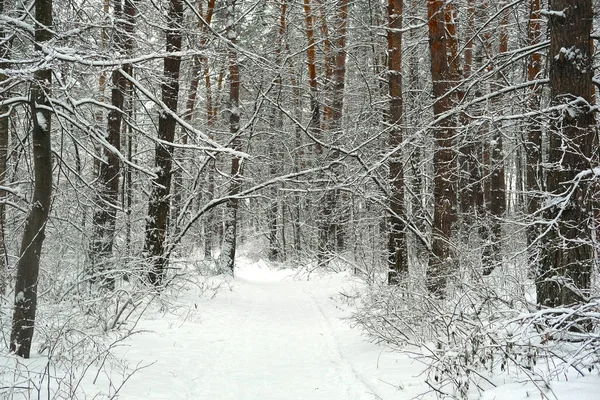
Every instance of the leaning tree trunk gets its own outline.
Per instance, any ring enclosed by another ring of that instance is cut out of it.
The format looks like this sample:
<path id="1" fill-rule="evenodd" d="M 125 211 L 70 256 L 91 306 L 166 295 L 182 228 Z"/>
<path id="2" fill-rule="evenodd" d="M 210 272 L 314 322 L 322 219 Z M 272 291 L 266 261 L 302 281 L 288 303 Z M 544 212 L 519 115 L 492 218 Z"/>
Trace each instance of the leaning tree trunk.
<path id="1" fill-rule="evenodd" d="M 453 143 L 453 131 L 447 118 L 443 119 L 434 129 L 435 146 L 433 155 L 434 171 L 434 217 L 432 231 L 432 251 L 430 255 L 427 276 L 427 286 L 430 292 L 439 296 L 443 296 L 449 274 L 453 271 L 455 263 L 452 259 L 452 255 L 450 242 L 455 215 L 454 209 L 456 200 L 454 178 L 455 180 Z M 431 56 L 431 68 L 433 87 L 433 93 L 435 100 L 433 107 L 434 116 L 438 117 L 448 111 L 451 106 L 447 93 L 448 89 L 449 69 L 447 57 L 447 43 L 443 0 L 428 0 L 429 45 Z"/>
<path id="2" fill-rule="evenodd" d="M 237 243 L 237 215 L 239 200 L 237 196 L 241 189 L 241 159 L 237 155 L 233 155 L 231 165 L 231 180 L 228 195 L 230 197 L 226 204 L 226 211 L 223 244 L 220 256 L 218 262 L 219 269 L 223 271 L 234 271 L 235 258 Z M 230 132 L 232 136 L 231 148 L 237 151 L 241 150 L 241 140 L 239 136 L 239 132 L 240 110 L 239 106 L 240 76 L 237 55 L 237 51 L 235 47 L 237 40 L 236 32 L 234 22 L 236 0 L 229 0 L 227 9 L 228 13 L 226 28 L 226 37 L 230 40 L 229 53 L 229 105 L 230 109 L 229 114 Z"/>
<path id="3" fill-rule="evenodd" d="M 181 56 L 177 55 L 169 55 L 164 58 L 163 81 L 161 86 L 162 100 L 170 112 L 163 111 L 159 114 L 158 129 L 158 139 L 161 141 L 156 143 L 155 152 L 156 177 L 152 183 L 152 189 L 149 200 L 148 215 L 146 227 L 144 253 L 151 261 L 151 268 L 148 274 L 149 282 L 155 286 L 159 286 L 163 283 L 165 268 L 168 262 L 168 255 L 165 242 L 167 233 L 172 172 L 173 146 L 166 143 L 173 143 L 175 134 L 176 124 L 173 114 L 177 112 L 178 103 Z M 168 28 L 166 34 L 166 49 L 168 53 L 180 52 L 182 48 L 182 34 L 181 29 L 184 21 L 183 4 L 182 0 L 171 0 L 168 15 Z"/>
<path id="4" fill-rule="evenodd" d="M 390 101 L 389 121 L 390 125 L 389 142 L 390 149 L 397 149 L 388 162 L 389 168 L 389 177 L 391 188 L 389 208 L 391 214 L 389 223 L 388 242 L 388 257 L 389 263 L 388 284 L 397 284 L 402 276 L 408 272 L 408 263 L 405 221 L 406 216 L 404 204 L 404 182 L 403 163 L 401 146 L 403 139 L 403 134 L 401 126 L 403 109 L 402 88 L 402 35 L 403 13 L 403 0 L 388 0 L 388 30 L 387 34 L 388 48 L 388 78 Z"/>
<path id="5" fill-rule="evenodd" d="M 554 116 L 549 135 L 549 146 L 546 176 L 546 189 L 551 199 L 545 213 L 546 220 L 551 224 L 544 238 L 540 270 L 536 280 L 537 304 L 550 307 L 575 304 L 586 301 L 589 297 L 592 267 L 594 259 L 591 228 L 593 224 L 592 218 L 594 169 L 598 164 L 593 97 L 593 77 L 592 40 L 590 36 L 593 24 L 592 0 L 551 0 L 549 18 L 550 48 L 548 56 L 552 103 L 556 106 L 563 106 L 562 110 Z"/>
<path id="6" fill-rule="evenodd" d="M 32 142 L 34 165 L 34 190 L 29 214 L 26 221 L 20 249 L 20 255 L 17 265 L 17 274 L 15 286 L 15 303 L 10 342 L 10 350 L 19 356 L 29 358 L 34 329 L 37 304 L 37 288 L 39 272 L 39 264 L 51 202 L 52 184 L 51 121 L 51 104 L 49 98 L 52 82 L 52 70 L 47 68 L 35 70 L 30 93 L 30 99 L 32 122 Z M 41 52 L 42 46 L 52 39 L 52 27 L 53 21 L 52 0 L 35 0 L 35 18 L 37 22 L 35 30 L 35 43 L 36 51 Z"/>

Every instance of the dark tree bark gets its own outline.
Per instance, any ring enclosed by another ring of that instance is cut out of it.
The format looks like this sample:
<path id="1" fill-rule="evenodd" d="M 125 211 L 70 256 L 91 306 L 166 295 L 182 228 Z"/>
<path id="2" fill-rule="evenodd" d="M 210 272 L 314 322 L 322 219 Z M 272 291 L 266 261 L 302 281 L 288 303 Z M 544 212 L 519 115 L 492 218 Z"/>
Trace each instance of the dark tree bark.
<path id="1" fill-rule="evenodd" d="M 433 131 L 435 142 L 433 159 L 434 165 L 434 212 L 432 246 L 427 274 L 427 286 L 430 292 L 439 296 L 443 296 L 449 274 L 454 270 L 455 263 L 451 248 L 451 237 L 455 214 L 456 192 L 454 182 L 455 176 L 453 142 L 453 130 L 448 119 L 443 119 Z M 428 0 L 429 45 L 431 57 L 431 69 L 433 85 L 433 95 L 435 99 L 433 110 L 435 116 L 441 115 L 451 109 L 451 103 L 447 93 L 449 88 L 448 81 L 450 77 L 447 55 L 447 40 L 443 0 Z"/>
<path id="2" fill-rule="evenodd" d="M 388 80 L 390 100 L 389 120 L 390 125 L 389 144 L 391 149 L 399 148 L 388 161 L 391 190 L 389 207 L 391 212 L 388 236 L 388 259 L 389 263 L 388 284 L 397 284 L 408 271 L 408 252 L 406 239 L 404 195 L 404 178 L 402 152 L 400 148 L 403 142 L 402 121 L 403 108 L 402 77 L 402 38 L 403 16 L 403 0 L 388 0 L 387 10 L 388 14 L 388 30 L 387 34 L 388 50 Z"/>
<path id="3" fill-rule="evenodd" d="M 575 304 L 586 301 L 589 295 L 591 272 L 594 256 L 592 245 L 592 195 L 591 180 L 595 179 L 592 170 L 598 163 L 594 113 L 592 109 L 594 100 L 593 93 L 592 41 L 590 37 L 593 21 L 592 0 L 551 0 L 549 9 L 554 12 L 549 18 L 550 47 L 548 58 L 552 101 L 554 105 L 564 105 L 564 109 L 554 117 L 549 135 L 548 170 L 546 174 L 546 189 L 552 201 L 551 206 L 546 208 L 545 217 L 552 224 L 544 238 L 541 267 L 536 282 L 538 304 L 550 307 Z"/>
<path id="4" fill-rule="evenodd" d="M 151 268 L 148 274 L 149 282 L 157 287 L 163 283 L 165 268 L 168 262 L 166 245 L 172 173 L 173 146 L 165 143 L 173 143 L 176 127 L 176 121 L 171 113 L 161 112 L 159 116 L 158 127 L 158 138 L 163 143 L 157 143 L 155 149 L 156 179 L 153 180 L 149 203 L 144 252 L 151 262 Z M 178 108 L 179 80 L 181 60 L 181 55 L 169 55 L 164 58 L 163 81 L 161 86 L 162 100 L 171 112 L 176 113 Z M 183 2 L 179 0 L 170 0 L 168 15 L 168 28 L 166 34 L 166 49 L 168 53 L 179 52 L 182 48 Z"/>
<path id="5" fill-rule="evenodd" d="M 222 247 L 218 262 L 219 268 L 223 271 L 234 271 L 237 242 L 237 215 L 239 199 L 235 197 L 240 192 L 242 183 L 241 166 L 241 158 L 233 155 L 231 163 L 231 171 L 228 195 L 232 197 L 226 202 L 226 213 L 224 227 L 224 235 Z M 231 149 L 241 151 L 241 139 L 239 135 L 240 110 L 239 105 L 240 83 L 240 74 L 238 62 L 237 51 L 235 47 L 237 40 L 236 28 L 234 24 L 235 18 L 235 10 L 236 0 L 228 0 L 227 12 L 226 37 L 230 40 L 229 53 L 229 117 L 230 133 L 232 136 Z"/>
<path id="6" fill-rule="evenodd" d="M 39 272 L 39 264 L 51 202 L 52 186 L 51 115 L 51 105 L 49 99 L 52 83 L 52 70 L 44 68 L 34 71 L 30 92 L 30 98 L 32 125 L 32 141 L 34 164 L 34 192 L 21 243 L 20 256 L 17 265 L 17 274 L 15 286 L 15 303 L 10 342 L 10 350 L 19 356 L 29 358 L 35 323 L 35 318 L 37 306 L 37 288 Z M 52 39 L 52 27 L 53 23 L 52 0 L 36 0 L 35 5 L 35 46 L 37 51 L 41 51 L 42 45 Z"/>
<path id="7" fill-rule="evenodd" d="M 112 254 L 115 235 L 117 212 L 119 208 L 119 182 L 121 174 L 120 160 L 115 151 L 120 151 L 122 123 L 124 111 L 125 95 L 127 91 L 128 82 L 119 69 L 114 69 L 111 74 L 111 104 L 113 108 L 109 111 L 108 116 L 106 140 L 115 149 L 103 148 L 103 159 L 99 166 L 98 187 L 96 206 L 93 216 L 93 231 L 91 239 L 89 256 L 91 264 L 90 273 L 93 281 L 100 280 L 101 286 L 110 289 L 114 288 L 114 277 L 107 272 L 110 268 L 108 264 Z M 133 0 L 125 0 L 124 4 L 119 0 L 113 0 L 113 11 L 116 22 L 115 43 L 116 50 L 125 54 L 129 53 L 134 45 L 132 36 L 136 9 Z M 126 64 L 122 67 L 127 73 L 131 73 L 131 64 Z"/>
<path id="8" fill-rule="evenodd" d="M 175 155 L 179 160 L 179 164 L 173 173 L 171 218 L 174 226 L 174 237 L 178 236 L 180 231 L 180 224 L 183 194 L 185 190 L 185 183 L 183 177 L 183 172 L 186 155 L 185 149 L 175 149 Z M 204 56 L 195 56 L 192 61 L 190 85 L 188 90 L 183 118 L 185 122 L 191 123 L 194 118 L 200 80 L 203 75 L 203 68 L 208 58 Z M 200 39 L 199 48 L 205 48 L 208 38 L 208 27 L 211 23 L 215 4 L 215 0 L 209 0 L 207 6 L 206 13 L 203 12 L 202 2 L 198 2 L 199 14 L 204 18 L 204 22 L 199 21 L 199 27 L 202 35 Z M 210 77 L 208 77 L 209 86 L 207 87 L 206 98 L 207 108 L 212 109 L 212 100 L 210 90 Z M 188 145 L 189 136 L 185 130 L 182 134 L 181 141 L 183 145 Z M 212 119 L 210 110 L 208 120 Z"/>

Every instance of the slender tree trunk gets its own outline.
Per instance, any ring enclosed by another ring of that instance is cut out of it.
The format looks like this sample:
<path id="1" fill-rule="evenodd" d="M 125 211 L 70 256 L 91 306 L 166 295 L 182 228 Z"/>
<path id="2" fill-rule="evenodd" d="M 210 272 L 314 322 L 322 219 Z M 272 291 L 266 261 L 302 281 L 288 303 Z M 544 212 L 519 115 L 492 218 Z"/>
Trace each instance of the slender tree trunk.
<path id="1" fill-rule="evenodd" d="M 318 133 L 320 128 L 321 123 L 320 110 L 318 98 L 318 84 L 316 70 L 316 56 L 314 32 L 314 18 L 311 9 L 311 0 L 303 0 L 303 6 L 305 17 L 305 29 L 308 43 L 307 48 L 307 57 L 309 81 L 310 93 L 310 103 L 311 119 L 309 125 L 310 132 L 314 135 Z M 315 152 L 319 155 L 322 151 L 320 144 L 316 144 Z"/>
<path id="2" fill-rule="evenodd" d="M 456 197 L 454 181 L 455 177 L 453 142 L 453 130 L 448 119 L 443 119 L 434 130 L 435 147 L 433 156 L 434 170 L 434 212 L 432 246 L 427 274 L 427 286 L 430 292 L 439 296 L 443 296 L 447 283 L 448 276 L 453 272 L 455 263 L 451 247 L 451 237 L 455 215 L 455 208 Z M 451 102 L 447 94 L 448 90 L 449 70 L 447 55 L 447 41 L 443 0 L 428 0 L 428 10 L 429 44 L 431 56 L 431 69 L 433 85 L 433 95 L 435 99 L 433 108 L 434 116 L 438 116 L 448 111 L 451 107 Z"/>
<path id="3" fill-rule="evenodd" d="M 404 179 L 402 151 L 400 147 L 403 143 L 402 120 L 403 109 L 402 86 L 402 39 L 403 17 L 403 0 L 388 0 L 388 30 L 387 34 L 388 50 L 388 80 L 390 100 L 389 123 L 390 123 L 389 144 L 391 149 L 399 148 L 388 161 L 390 188 L 391 192 L 389 208 L 391 212 L 388 236 L 388 257 L 389 263 L 388 284 L 397 284 L 408 271 L 408 251 L 406 239 L 404 193 Z"/>
<path id="4" fill-rule="evenodd" d="M 346 37 L 348 14 L 348 0 L 337 0 L 336 4 L 335 27 L 335 39 L 330 43 L 331 53 L 326 60 L 326 78 L 330 83 L 328 90 L 330 99 L 324 108 L 322 127 L 322 132 L 331 135 L 331 141 L 336 142 L 335 137 L 342 135 L 343 102 L 345 86 L 346 54 Z M 335 218 L 336 214 L 342 215 L 343 211 L 338 209 L 340 194 L 339 189 L 326 189 L 324 198 L 319 211 L 319 226 L 318 261 L 319 265 L 324 265 L 331 256 L 334 239 L 338 245 L 343 245 L 343 233 L 340 220 Z M 327 153 L 327 161 L 333 161 L 339 157 L 339 151 L 332 150 Z M 332 170 L 335 182 L 339 176 L 339 172 L 335 166 Z"/>
<path id="5" fill-rule="evenodd" d="M 179 149 L 174 152 L 178 155 L 180 165 L 173 172 L 173 195 L 171 211 L 171 218 L 174 223 L 174 236 L 178 236 L 180 229 L 180 223 L 182 204 L 182 199 L 185 188 L 182 169 L 185 169 L 185 149 Z M 196 102 L 200 80 L 203 74 L 203 68 L 207 57 L 195 56 L 192 61 L 191 76 L 183 118 L 185 122 L 191 123 L 195 114 Z M 207 7 L 206 14 L 203 13 L 202 1 L 198 1 L 199 14 L 203 17 L 207 25 L 200 21 L 199 22 L 200 31 L 203 35 L 200 40 L 199 48 L 205 48 L 207 41 L 207 26 L 211 24 L 215 4 L 215 0 L 209 0 Z M 189 136 L 186 131 L 182 133 L 182 144 L 187 145 Z M 210 90 L 207 90 L 207 107 L 212 107 L 210 95 Z"/>
<path id="6" fill-rule="evenodd" d="M 166 241 L 168 222 L 172 169 L 173 146 L 165 143 L 173 143 L 177 123 L 171 113 L 161 112 L 159 116 L 158 127 L 158 139 L 163 142 L 156 144 L 155 153 L 156 179 L 153 180 L 149 203 L 144 252 L 151 262 L 151 268 L 148 274 L 149 283 L 160 287 L 164 278 L 165 268 L 168 262 L 166 254 Z M 179 82 L 181 55 L 167 55 L 164 60 L 163 82 L 161 86 L 162 100 L 171 112 L 176 113 L 178 106 Z M 166 34 L 166 49 L 168 53 L 181 52 L 182 46 L 183 4 L 182 0 L 170 0 L 168 15 L 168 26 Z"/>
<path id="7" fill-rule="evenodd" d="M 542 158 L 542 138 L 541 121 L 535 121 L 527 126 L 525 149 L 526 169 L 526 185 L 527 213 L 532 218 L 541 208 L 542 174 L 541 168 Z M 535 45 L 541 42 L 542 36 L 540 8 L 541 10 L 540 0 L 530 0 L 529 33 L 529 45 Z M 541 232 L 539 227 L 533 220 L 527 230 L 527 240 L 530 269 L 534 276 L 539 262 L 539 248 L 536 244 L 536 240 Z M 532 81 L 539 78 L 542 70 L 542 55 L 539 51 L 529 57 L 527 68 L 528 80 Z M 533 87 L 530 92 L 528 105 L 531 110 L 539 109 L 541 104 L 541 91 L 539 87 Z"/>
<path id="8" fill-rule="evenodd" d="M 19 356 L 29 358 L 35 323 L 35 317 L 37 306 L 37 290 L 39 271 L 39 264 L 51 202 L 52 184 L 51 119 L 52 115 L 50 102 L 48 97 L 50 93 L 52 84 L 52 70 L 46 68 L 35 70 L 30 91 L 30 98 L 32 122 L 32 141 L 34 165 L 34 191 L 29 213 L 26 221 L 21 244 L 20 255 L 17 265 L 17 274 L 15 286 L 15 303 L 10 342 L 10 350 Z M 37 51 L 41 51 L 42 46 L 52 39 L 52 27 L 53 23 L 52 0 L 35 0 L 35 18 L 37 22 L 35 30 L 35 46 Z"/>
<path id="9" fill-rule="evenodd" d="M 120 160 L 114 150 L 104 147 L 103 152 L 103 158 L 98 171 L 98 190 L 95 210 L 93 216 L 93 231 L 90 246 L 90 273 L 93 281 L 99 279 L 101 286 L 110 289 L 114 289 L 114 277 L 108 274 L 110 258 L 112 253 L 115 234 L 118 205 L 119 180 L 121 175 Z M 119 69 L 114 69 L 111 75 L 112 88 L 111 93 L 111 104 L 113 108 L 109 111 L 106 140 L 116 151 L 120 151 L 121 143 L 121 127 L 123 118 L 125 99 L 128 83 Z M 121 0 L 113 0 L 113 7 L 114 18 L 117 22 L 116 27 L 116 50 L 125 54 L 129 53 L 133 44 L 132 39 L 127 37 L 132 34 L 135 8 L 131 0 L 126 0 L 124 8 Z M 123 69 L 127 72 L 131 69 L 131 65 L 124 65 Z"/>
<path id="10" fill-rule="evenodd" d="M 491 226 L 488 239 L 483 251 L 483 275 L 489 275 L 497 265 L 501 264 L 502 258 L 502 222 L 506 209 L 506 190 L 504 160 L 503 143 L 503 130 L 501 125 L 494 127 L 492 134 L 492 139 L 489 146 L 490 156 L 490 194 L 489 213 L 491 218 L 490 222 Z M 505 10 L 502 15 L 500 23 L 500 36 L 498 54 L 505 54 L 508 50 L 508 23 L 509 11 Z M 499 87 L 501 78 L 499 72 L 494 82 Z M 507 2 L 501 1 L 499 6 L 504 7 Z M 492 103 L 492 107 L 498 104 L 496 99 Z"/>
<path id="11" fill-rule="evenodd" d="M 236 48 L 234 47 L 237 42 L 236 26 L 234 25 L 236 0 L 228 0 L 227 13 L 226 36 L 231 43 L 229 47 L 229 116 L 230 132 L 232 136 L 231 147 L 234 150 L 241 151 L 241 140 L 239 134 L 240 109 L 239 105 L 240 83 L 240 75 Z M 228 270 L 234 272 L 236 248 L 237 246 L 237 214 L 239 200 L 235 197 L 240 192 L 242 183 L 241 168 L 241 159 L 237 156 L 233 156 L 231 163 L 231 178 L 228 195 L 233 197 L 226 202 L 226 215 L 225 220 L 223 244 L 219 258 L 218 263 L 220 270 L 224 271 Z"/>
<path id="12" fill-rule="evenodd" d="M 481 193 L 481 172 L 480 167 L 481 161 L 477 150 L 479 142 L 477 136 L 472 129 L 467 129 L 464 135 L 463 143 L 460 149 L 460 190 L 459 194 L 460 200 L 460 209 L 464 228 L 466 232 L 470 232 L 472 228 L 474 220 L 473 216 L 480 206 L 478 203 Z M 464 56 L 463 75 L 464 79 L 468 79 L 471 75 L 473 63 L 473 51 L 474 43 L 477 39 L 475 36 L 475 9 L 474 0 L 468 0 L 467 5 L 467 22 L 465 26 L 467 32 Z M 462 125 L 466 126 L 470 123 L 469 118 L 465 113 L 460 116 Z M 459 92 L 459 100 L 463 101 L 464 91 Z"/>
<path id="13" fill-rule="evenodd" d="M 551 307 L 580 303 L 589 300 L 592 267 L 594 259 L 591 227 L 593 191 L 590 187 L 595 176 L 591 168 L 597 168 L 598 160 L 593 97 L 593 83 L 592 40 L 590 36 L 593 23 L 592 0 L 551 0 L 549 10 L 558 14 L 552 14 L 549 21 L 550 43 L 549 55 L 551 96 L 554 105 L 564 105 L 564 110 L 554 117 L 549 136 L 548 170 L 546 174 L 546 190 L 553 200 L 552 206 L 546 208 L 545 217 L 552 224 L 544 239 L 541 269 L 536 281 L 537 297 L 538 304 Z"/>
<path id="14" fill-rule="evenodd" d="M 5 210 L 6 192 L 0 189 L 0 296 L 5 294 L 8 281 L 8 263 L 7 252 L 5 242 L 6 226 L 5 228 L 6 215 Z M 0 186 L 5 186 L 9 140 L 9 106 L 0 106 Z M 0 59 L 8 60 L 10 56 L 10 45 L 7 41 L 5 27 L 0 27 Z M 0 16 L 5 12 L 5 0 L 0 0 Z M 0 88 L 8 77 L 5 74 L 0 73 Z M 3 61 L 0 65 L 0 69 L 4 69 L 8 68 L 9 64 Z M 5 100 L 4 94 L 0 94 L 0 101 Z"/>

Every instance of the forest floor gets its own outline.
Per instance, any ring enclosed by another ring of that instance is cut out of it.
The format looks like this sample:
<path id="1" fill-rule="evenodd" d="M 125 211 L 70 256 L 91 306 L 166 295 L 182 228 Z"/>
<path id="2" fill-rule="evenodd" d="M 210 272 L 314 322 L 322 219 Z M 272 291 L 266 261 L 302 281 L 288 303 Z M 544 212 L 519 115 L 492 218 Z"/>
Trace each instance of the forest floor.
<path id="1" fill-rule="evenodd" d="M 349 318 L 353 310 L 347 300 L 362 283 L 349 272 L 318 274 L 307 274 L 305 269 L 271 268 L 262 260 L 243 257 L 237 260 L 236 276 L 232 279 L 219 276 L 180 283 L 177 290 L 149 308 L 135 326 L 135 333 L 111 348 L 119 363 L 89 366 L 81 380 L 74 372 L 51 370 L 52 385 L 45 369 L 48 362 L 46 357 L 34 356 L 29 360 L 21 360 L 5 354 L 1 356 L 0 389 L 6 389 L 12 376 L 14 387 L 18 386 L 17 373 L 8 373 L 8 367 L 27 371 L 32 382 L 38 381 L 37 390 L 0 390 L 0 399 L 56 398 L 142 400 L 151 399 L 172 400 L 400 400 L 437 398 L 425 382 L 424 365 L 408 356 L 368 342 Z M 553 384 L 546 398 L 531 384 L 508 384 L 474 397 L 486 400 L 522 400 L 533 398 L 593 400 L 600 389 L 600 380 L 597 376 Z M 59 395 L 61 387 L 77 386 L 76 395 Z M 192 273 L 194 264 L 186 264 Z"/>
<path id="2" fill-rule="evenodd" d="M 346 273 L 298 277 L 297 271 L 286 269 L 271 269 L 263 263 L 242 259 L 237 264 L 236 276 L 210 300 L 192 290 L 179 297 L 179 311 L 173 314 L 156 315 L 156 319 L 146 319 L 137 327 L 148 332 L 131 338 L 120 351 L 131 365 L 153 364 L 133 375 L 120 392 L 119 399 L 132 399 L 299 400 L 359 400 L 412 398 L 425 390 L 419 373 L 423 367 L 416 361 L 367 342 L 358 329 L 352 329 L 347 318 L 351 309 L 345 307 L 340 292 L 352 282 Z"/>

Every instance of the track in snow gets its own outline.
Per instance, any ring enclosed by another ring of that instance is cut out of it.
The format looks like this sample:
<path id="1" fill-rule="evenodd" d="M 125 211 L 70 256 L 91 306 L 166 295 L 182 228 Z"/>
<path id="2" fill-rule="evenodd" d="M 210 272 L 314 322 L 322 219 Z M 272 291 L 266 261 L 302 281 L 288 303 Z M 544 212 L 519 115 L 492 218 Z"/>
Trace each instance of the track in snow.
<path id="1" fill-rule="evenodd" d="M 156 360 L 154 364 L 131 378 L 121 393 L 120 399 L 278 400 L 371 400 L 380 398 L 368 383 L 360 377 L 341 353 L 334 330 L 312 293 L 316 283 L 294 280 L 288 274 L 254 266 L 247 266 L 240 270 L 234 281 L 232 291 L 221 292 L 215 299 L 201 304 L 199 311 L 201 323 L 186 322 L 179 325 L 159 320 L 145 322 L 143 328 L 155 331 L 152 335 L 133 339 L 125 356 L 133 363 L 144 360 Z"/>

